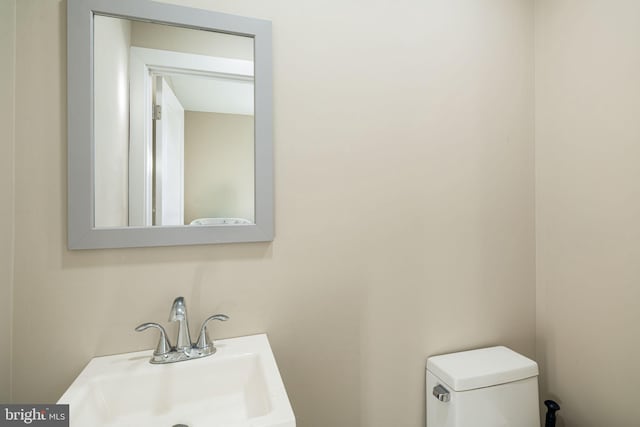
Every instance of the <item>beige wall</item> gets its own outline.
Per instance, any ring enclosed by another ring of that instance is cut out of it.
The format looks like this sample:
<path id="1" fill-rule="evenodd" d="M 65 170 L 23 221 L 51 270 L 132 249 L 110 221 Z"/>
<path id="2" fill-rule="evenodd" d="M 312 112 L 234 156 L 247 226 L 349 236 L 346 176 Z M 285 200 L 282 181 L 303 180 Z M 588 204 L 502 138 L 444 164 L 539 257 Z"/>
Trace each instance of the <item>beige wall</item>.
<path id="1" fill-rule="evenodd" d="M 254 192 L 254 117 L 247 115 L 227 114 L 185 111 L 184 179 L 185 223 L 189 224 L 192 220 L 199 218 L 226 217 L 247 219 L 253 222 L 255 217 Z"/>
<path id="2" fill-rule="evenodd" d="M 135 46 L 154 49 L 160 49 L 202 55 L 223 57 L 253 61 L 253 38 L 243 37 L 213 32 L 209 32 L 137 21 L 132 21 L 131 45 Z"/>
<path id="3" fill-rule="evenodd" d="M 640 268 L 640 119 L 640 1 L 538 0 L 536 8 L 536 144 L 538 336 L 537 352 L 543 373 L 543 395 L 557 396 L 562 406 L 562 426 L 581 427 L 630 427 L 640 421 L 638 355 L 640 351 Z"/>
<path id="4" fill-rule="evenodd" d="M 15 78 L 15 12 L 16 4 L 15 0 L 0 1 L 0 57 L 2 61 L 0 68 L 0 201 L 0 258 L 0 402 L 9 402 L 11 389 L 10 383 L 12 316 L 13 253 L 14 205 L 13 188 L 14 169 L 13 165 L 14 155 L 14 128 L 15 106 L 14 102 Z"/>
<path id="5" fill-rule="evenodd" d="M 57 399 L 92 356 L 154 347 L 156 336 L 132 332 L 140 321 L 165 321 L 172 297 L 185 295 L 194 326 L 210 313 L 225 312 L 233 318 L 213 331 L 218 338 L 268 331 L 300 427 L 418 427 L 424 424 L 424 366 L 427 355 L 500 343 L 533 357 L 535 331 L 533 145 L 533 12 L 530 0 L 395 1 L 385 2 L 328 0 L 323 2 L 226 0 L 191 0 L 182 3 L 273 20 L 274 32 L 276 237 L 273 243 L 69 252 L 66 248 L 66 163 L 65 2 L 54 0 L 20 0 L 17 8 L 18 24 L 16 152 L 16 218 L 14 396 L 16 401 L 52 401 Z"/>

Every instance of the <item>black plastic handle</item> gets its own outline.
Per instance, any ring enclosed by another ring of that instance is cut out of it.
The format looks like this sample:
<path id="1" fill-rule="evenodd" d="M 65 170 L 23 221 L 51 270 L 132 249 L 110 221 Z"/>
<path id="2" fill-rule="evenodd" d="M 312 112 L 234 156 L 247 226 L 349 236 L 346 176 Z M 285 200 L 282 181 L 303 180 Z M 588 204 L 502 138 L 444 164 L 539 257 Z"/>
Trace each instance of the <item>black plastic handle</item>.
<path id="1" fill-rule="evenodd" d="M 543 402 L 547 408 L 547 412 L 546 416 L 545 427 L 555 427 L 556 423 L 556 412 L 561 409 L 557 402 L 551 400 L 547 400 Z"/>

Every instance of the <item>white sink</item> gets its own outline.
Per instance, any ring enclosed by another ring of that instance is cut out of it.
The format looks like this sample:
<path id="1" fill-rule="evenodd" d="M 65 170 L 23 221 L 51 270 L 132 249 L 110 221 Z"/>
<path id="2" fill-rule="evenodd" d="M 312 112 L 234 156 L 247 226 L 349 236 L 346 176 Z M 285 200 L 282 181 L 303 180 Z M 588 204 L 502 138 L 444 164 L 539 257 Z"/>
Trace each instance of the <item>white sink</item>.
<path id="1" fill-rule="evenodd" d="M 93 358 L 57 403 L 70 404 L 70 427 L 172 427 L 176 425 L 185 425 L 191 427 L 295 427 L 295 419 L 271 349 L 266 334 L 215 341 L 217 352 L 211 356 L 195 360 L 161 365 L 148 363 L 153 351 L 146 351 Z"/>

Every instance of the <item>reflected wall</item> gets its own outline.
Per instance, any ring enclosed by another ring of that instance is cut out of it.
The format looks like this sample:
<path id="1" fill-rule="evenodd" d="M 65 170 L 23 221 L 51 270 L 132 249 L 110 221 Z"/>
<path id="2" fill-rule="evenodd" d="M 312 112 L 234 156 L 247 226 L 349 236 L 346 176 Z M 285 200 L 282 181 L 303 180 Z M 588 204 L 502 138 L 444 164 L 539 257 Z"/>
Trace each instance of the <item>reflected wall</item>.
<path id="1" fill-rule="evenodd" d="M 206 219 L 237 218 L 248 224 L 255 221 L 253 38 L 97 15 L 94 19 L 94 91 L 95 95 L 94 188 L 95 226 L 99 228 L 137 226 L 186 225 Z"/>

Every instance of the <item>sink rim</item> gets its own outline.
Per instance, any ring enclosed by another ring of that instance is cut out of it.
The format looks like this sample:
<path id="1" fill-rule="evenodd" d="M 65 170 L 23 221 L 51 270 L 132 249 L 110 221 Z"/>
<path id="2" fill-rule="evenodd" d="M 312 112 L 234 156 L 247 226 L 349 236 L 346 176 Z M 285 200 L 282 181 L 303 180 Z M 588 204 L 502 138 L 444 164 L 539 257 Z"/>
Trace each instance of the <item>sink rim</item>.
<path id="1" fill-rule="evenodd" d="M 63 404 L 70 404 L 71 413 L 73 404 L 81 402 L 89 392 L 91 385 L 110 377 L 118 377 L 124 374 L 129 375 L 149 374 L 157 370 L 161 376 L 163 371 L 177 371 L 191 369 L 198 364 L 202 365 L 216 363 L 216 360 L 234 359 L 238 357 L 255 355 L 264 376 L 264 381 L 266 388 L 266 393 L 270 401 L 270 411 L 266 414 L 248 419 L 247 423 L 253 427 L 295 427 L 295 418 L 266 333 L 251 335 L 214 341 L 218 351 L 213 356 L 178 363 L 166 364 L 154 364 L 148 363 L 154 350 L 146 350 L 92 358 L 56 403 Z"/>

